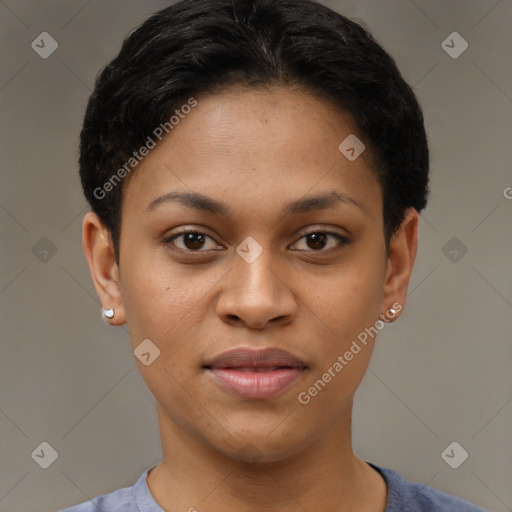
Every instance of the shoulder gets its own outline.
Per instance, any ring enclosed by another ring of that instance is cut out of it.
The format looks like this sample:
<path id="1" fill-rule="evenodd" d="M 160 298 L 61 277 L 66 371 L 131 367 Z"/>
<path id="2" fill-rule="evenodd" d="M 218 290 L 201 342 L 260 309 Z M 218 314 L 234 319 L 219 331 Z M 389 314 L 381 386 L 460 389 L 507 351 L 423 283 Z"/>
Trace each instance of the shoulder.
<path id="1" fill-rule="evenodd" d="M 96 497 L 92 500 L 90 500 L 60 511 L 61 512 L 139 512 L 132 498 L 131 487 L 116 490 L 110 493 Z"/>
<path id="2" fill-rule="evenodd" d="M 121 488 L 79 504 L 59 511 L 60 512 L 139 512 L 149 510 L 156 512 L 162 510 L 159 508 L 153 508 L 154 502 L 150 503 L 151 508 L 147 509 L 147 503 L 149 491 L 147 490 L 146 479 L 149 469 L 146 469 L 133 486 Z"/>
<path id="3" fill-rule="evenodd" d="M 484 512 L 482 509 L 460 498 L 444 493 L 426 485 L 410 482 L 396 472 L 387 468 L 383 468 L 370 464 L 375 469 L 380 472 L 386 481 L 388 488 L 388 499 L 385 512 Z"/>

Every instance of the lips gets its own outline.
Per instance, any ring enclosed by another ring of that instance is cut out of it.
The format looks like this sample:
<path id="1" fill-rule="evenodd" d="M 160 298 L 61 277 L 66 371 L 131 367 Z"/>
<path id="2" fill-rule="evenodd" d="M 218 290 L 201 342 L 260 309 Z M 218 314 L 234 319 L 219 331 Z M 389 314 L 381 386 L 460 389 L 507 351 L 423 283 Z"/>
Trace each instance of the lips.
<path id="1" fill-rule="evenodd" d="M 267 399 L 277 396 L 295 384 L 302 376 L 303 372 L 307 369 L 307 365 L 302 361 L 283 349 L 271 348 L 257 350 L 242 348 L 238 348 L 223 353 L 208 362 L 203 367 L 225 391 L 244 399 Z"/>
<path id="2" fill-rule="evenodd" d="M 220 369 L 233 368 L 243 369 L 241 368 L 268 370 L 273 368 L 288 367 L 306 367 L 305 363 L 283 349 L 272 348 L 256 350 L 238 348 L 223 353 L 206 364 L 205 367 Z"/>

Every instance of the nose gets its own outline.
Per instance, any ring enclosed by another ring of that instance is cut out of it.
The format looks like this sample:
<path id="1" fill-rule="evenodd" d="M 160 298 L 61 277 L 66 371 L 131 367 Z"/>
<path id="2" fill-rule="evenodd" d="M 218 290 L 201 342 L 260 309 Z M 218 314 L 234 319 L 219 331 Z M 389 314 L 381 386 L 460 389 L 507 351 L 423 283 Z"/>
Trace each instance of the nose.
<path id="1" fill-rule="evenodd" d="M 237 255 L 235 256 L 234 267 L 227 275 L 217 305 L 217 313 L 223 321 L 235 326 L 243 325 L 255 329 L 262 329 L 269 325 L 276 326 L 289 324 L 297 314 L 298 306 L 296 298 L 292 290 L 290 280 L 293 268 L 288 270 L 284 268 L 284 264 L 279 264 L 276 257 L 272 255 L 270 250 L 264 250 L 255 260 L 249 263 Z"/>

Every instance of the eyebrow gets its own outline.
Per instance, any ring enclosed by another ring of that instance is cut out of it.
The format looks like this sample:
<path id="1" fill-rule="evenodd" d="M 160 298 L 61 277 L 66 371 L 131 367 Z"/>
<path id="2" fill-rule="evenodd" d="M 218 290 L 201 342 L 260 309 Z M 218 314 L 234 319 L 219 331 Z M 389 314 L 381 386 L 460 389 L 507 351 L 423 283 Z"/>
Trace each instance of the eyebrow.
<path id="1" fill-rule="evenodd" d="M 166 203 L 173 202 L 178 202 L 189 208 L 208 213 L 225 216 L 229 216 L 231 212 L 230 208 L 218 201 L 199 193 L 191 193 L 169 192 L 153 200 L 146 208 L 146 212 L 154 211 L 160 206 Z M 363 211 L 366 211 L 360 202 L 347 194 L 335 191 L 330 192 L 296 200 L 289 203 L 284 207 L 282 215 L 294 215 L 315 210 L 324 210 L 335 206 L 341 204 L 351 205 L 359 208 Z"/>

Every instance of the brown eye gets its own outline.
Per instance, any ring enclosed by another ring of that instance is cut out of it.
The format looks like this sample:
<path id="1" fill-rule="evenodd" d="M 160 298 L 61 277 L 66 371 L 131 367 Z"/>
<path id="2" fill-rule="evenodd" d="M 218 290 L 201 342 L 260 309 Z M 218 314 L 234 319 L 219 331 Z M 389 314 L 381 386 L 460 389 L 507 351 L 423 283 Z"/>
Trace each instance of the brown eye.
<path id="1" fill-rule="evenodd" d="M 165 244 L 171 243 L 180 249 L 185 251 L 198 252 L 205 252 L 199 249 L 203 249 L 205 244 L 207 240 L 211 240 L 213 243 L 210 249 L 216 249 L 218 246 L 210 237 L 203 233 L 194 231 L 186 231 L 171 236 L 164 241 Z M 182 237 L 182 246 L 179 246 L 173 242 Z"/>
<path id="2" fill-rule="evenodd" d="M 337 247 L 348 245 L 351 242 L 345 237 L 336 233 L 327 232 L 323 231 L 315 231 L 313 232 L 307 233 L 299 240 L 306 239 L 307 248 L 298 250 L 311 250 L 315 252 L 326 252 L 330 249 L 334 249 Z M 328 244 L 330 238 L 336 239 L 337 243 L 331 244 L 331 246 L 324 250 Z"/>

